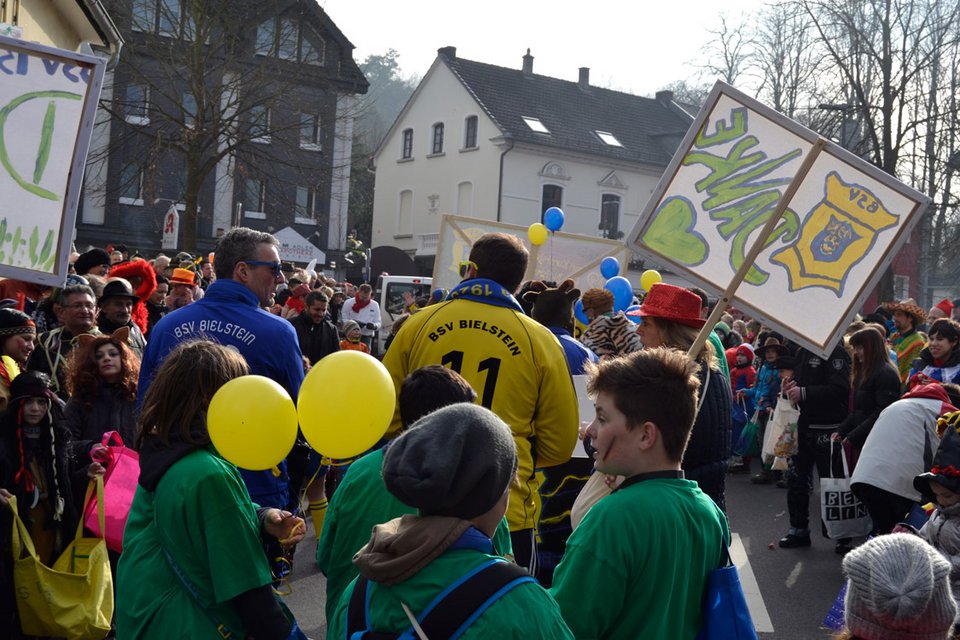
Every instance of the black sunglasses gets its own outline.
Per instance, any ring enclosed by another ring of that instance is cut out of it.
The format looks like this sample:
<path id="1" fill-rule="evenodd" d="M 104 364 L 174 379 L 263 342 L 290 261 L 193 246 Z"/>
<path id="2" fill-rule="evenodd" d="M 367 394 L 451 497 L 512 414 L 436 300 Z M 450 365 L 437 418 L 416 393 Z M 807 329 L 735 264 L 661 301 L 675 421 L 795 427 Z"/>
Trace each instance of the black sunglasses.
<path id="1" fill-rule="evenodd" d="M 244 263 L 254 266 L 264 266 L 272 268 L 274 273 L 274 278 L 280 277 L 282 273 L 282 263 L 280 262 L 265 261 L 253 260 L 245 260 Z"/>

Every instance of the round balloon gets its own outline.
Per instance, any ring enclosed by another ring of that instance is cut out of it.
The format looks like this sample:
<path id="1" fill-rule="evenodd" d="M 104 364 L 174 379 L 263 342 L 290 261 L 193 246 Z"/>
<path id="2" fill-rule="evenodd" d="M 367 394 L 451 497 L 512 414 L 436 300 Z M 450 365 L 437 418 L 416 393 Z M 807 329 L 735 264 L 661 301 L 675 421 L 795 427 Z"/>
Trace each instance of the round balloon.
<path id="1" fill-rule="evenodd" d="M 578 299 L 574 306 L 574 315 L 577 321 L 585 325 L 589 325 L 589 320 L 584 311 L 582 301 L 581 299 Z"/>
<path id="2" fill-rule="evenodd" d="M 637 324 L 641 323 L 641 317 L 638 315 L 628 315 L 632 312 L 640 310 L 640 305 L 631 305 L 624 311 L 627 315 L 628 319 Z"/>
<path id="3" fill-rule="evenodd" d="M 297 437 L 297 410 L 289 394 L 280 384 L 264 376 L 246 375 L 229 381 L 220 388 L 211 400 L 207 413 L 207 428 L 213 445 L 225 459 L 241 468 L 251 470 L 264 470 L 276 466 L 290 453 Z"/>
<path id="4" fill-rule="evenodd" d="M 544 213 L 543 223 L 549 231 L 555 232 L 561 229 L 564 223 L 564 213 L 559 207 L 549 207 Z"/>
<path id="5" fill-rule="evenodd" d="M 608 256 L 601 261 L 600 268 L 601 275 L 605 278 L 609 279 L 619 275 L 620 267 L 619 262 L 616 257 Z"/>
<path id="6" fill-rule="evenodd" d="M 308 443 L 320 454 L 335 459 L 349 458 L 364 452 L 379 441 L 391 423 L 396 402 L 396 392 L 391 376 L 379 360 L 360 351 L 340 351 L 324 357 L 308 372 L 300 388 L 297 407 L 301 430 Z"/>
<path id="7" fill-rule="evenodd" d="M 547 227 L 540 223 L 532 223 L 528 229 L 528 238 L 533 246 L 539 246 L 546 242 L 548 235 Z"/>
<path id="8" fill-rule="evenodd" d="M 614 311 L 624 311 L 631 305 L 633 298 L 633 292 L 631 283 L 625 277 L 619 276 L 615 276 L 606 282 L 604 288 L 614 294 Z"/>
<path id="9" fill-rule="evenodd" d="M 662 276 L 657 270 L 650 269 L 643 272 L 640 280 L 641 288 L 645 291 L 649 292 L 652 286 L 662 281 Z"/>

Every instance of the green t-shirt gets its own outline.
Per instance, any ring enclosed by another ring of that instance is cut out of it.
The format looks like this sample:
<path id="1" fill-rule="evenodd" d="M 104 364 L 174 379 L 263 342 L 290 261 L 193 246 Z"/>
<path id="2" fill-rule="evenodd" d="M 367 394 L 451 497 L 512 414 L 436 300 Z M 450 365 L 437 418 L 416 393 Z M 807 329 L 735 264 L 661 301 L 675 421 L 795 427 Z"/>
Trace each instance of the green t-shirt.
<path id="1" fill-rule="evenodd" d="M 350 582 L 358 576 L 358 572 L 352 561 L 353 555 L 369 542 L 373 526 L 384 523 L 406 514 L 416 514 L 417 510 L 400 501 L 387 490 L 382 479 L 383 449 L 379 449 L 364 456 L 351 464 L 341 483 L 330 500 L 317 549 L 317 564 L 326 577 L 326 620 L 332 619 L 341 594 Z M 503 518 L 492 540 L 495 550 L 512 560 L 512 546 L 507 521 Z"/>
<path id="2" fill-rule="evenodd" d="M 401 633 L 411 625 L 400 603 L 405 603 L 415 616 L 420 616 L 434 597 L 465 574 L 495 557 L 472 549 L 456 549 L 447 551 L 410 578 L 399 584 L 389 587 L 368 583 L 369 610 L 373 629 L 378 631 Z M 508 591 L 485 610 L 467 629 L 461 639 L 535 638 L 546 640 L 574 638 L 561 616 L 556 603 L 545 589 L 535 582 L 525 582 Z M 349 602 L 356 580 L 348 585 L 337 606 L 335 616 L 328 620 L 327 640 L 344 640 L 346 636 L 346 619 Z"/>
<path id="3" fill-rule="evenodd" d="M 565 620 L 578 639 L 633 640 L 640 638 L 680 640 L 695 638 L 701 628 L 703 599 L 708 572 L 721 567 L 724 541 L 730 539 L 726 517 L 694 481 L 682 479 L 649 479 L 617 490 L 594 505 L 567 541 L 565 555 L 555 572 L 551 592 L 559 605 Z"/>
<path id="4" fill-rule="evenodd" d="M 243 636 L 243 625 L 229 600 L 249 590 L 271 583 L 270 569 L 260 541 L 260 524 L 246 488 L 235 467 L 208 450 L 202 449 L 186 455 L 168 469 L 153 493 L 138 486 L 124 533 L 124 549 L 117 572 L 116 607 L 117 636 L 124 639 L 221 638 L 211 619 Z M 175 574 L 164 551 L 171 556 L 179 569 L 197 590 L 205 612 Z"/>

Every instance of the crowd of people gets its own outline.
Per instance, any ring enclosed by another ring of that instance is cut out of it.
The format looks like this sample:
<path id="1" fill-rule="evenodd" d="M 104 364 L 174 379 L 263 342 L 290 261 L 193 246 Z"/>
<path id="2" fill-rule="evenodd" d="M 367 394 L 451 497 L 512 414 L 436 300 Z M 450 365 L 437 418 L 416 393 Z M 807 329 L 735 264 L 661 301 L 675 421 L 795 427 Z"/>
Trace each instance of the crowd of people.
<path id="1" fill-rule="evenodd" d="M 63 288 L 49 288 L 8 279 L 0 282 L 0 504 L 15 504 L 42 562 L 52 564 L 70 541 L 84 509 L 88 482 L 106 473 L 105 440 L 112 431 L 139 454 L 140 474 L 120 552 L 110 551 L 116 587 L 116 638 L 306 637 L 275 591 L 289 570 L 309 518 L 317 538 L 316 564 L 325 575 L 328 638 L 407 633 L 410 637 L 695 638 L 701 631 L 708 576 L 728 562 L 725 476 L 748 472 L 752 483 L 782 485 L 791 523 L 778 545 L 787 549 L 811 546 L 810 499 L 815 469 L 822 478 L 847 460 L 853 491 L 872 519 L 871 539 L 846 537 L 835 540 L 848 582 L 845 638 L 951 637 L 960 578 L 960 433 L 950 416 L 960 407 L 960 301 L 943 300 L 927 313 L 910 300 L 884 304 L 853 322 L 827 359 L 730 307 L 703 337 L 713 306 L 704 291 L 660 282 L 622 311 L 607 289 L 577 290 L 575 282 L 523 282 L 529 254 L 517 237 L 493 233 L 478 238 L 460 268 L 460 285 L 408 303 L 381 354 L 378 339 L 383 320 L 372 290 L 283 265 L 272 235 L 239 227 L 224 235 L 210 256 L 130 256 L 125 247 L 93 248 L 75 257 Z M 381 358 L 398 391 L 395 415 L 380 444 L 354 460 L 329 460 L 300 438 L 276 471 L 240 470 L 219 456 L 206 429 L 205 413 L 216 390 L 235 377 L 254 373 L 275 380 L 295 399 L 308 369 L 338 350 L 355 350 Z M 594 469 L 566 517 L 559 552 L 549 557 L 543 550 L 544 475 L 567 466 L 579 439 Z M 21 637 L 11 561 L 11 510 L 0 508 L 0 626 Z M 597 415 L 581 425 L 573 376 L 584 375 Z M 789 452 L 767 455 L 773 429 Z M 782 426 L 777 414 L 790 408 L 796 419 Z M 587 322 L 575 320 L 579 300 Z"/>

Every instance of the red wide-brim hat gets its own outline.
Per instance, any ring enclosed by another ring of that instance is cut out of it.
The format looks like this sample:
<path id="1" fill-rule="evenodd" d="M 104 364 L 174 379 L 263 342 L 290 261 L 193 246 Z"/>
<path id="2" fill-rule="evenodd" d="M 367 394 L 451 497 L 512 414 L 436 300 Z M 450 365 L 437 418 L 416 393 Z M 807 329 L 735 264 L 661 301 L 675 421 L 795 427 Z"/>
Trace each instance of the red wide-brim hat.
<path id="1" fill-rule="evenodd" d="M 651 287 L 639 309 L 630 312 L 626 315 L 645 317 L 653 317 L 697 328 L 702 328 L 706 320 L 700 317 L 701 303 L 701 297 L 684 288 L 664 283 L 657 283 Z"/>

